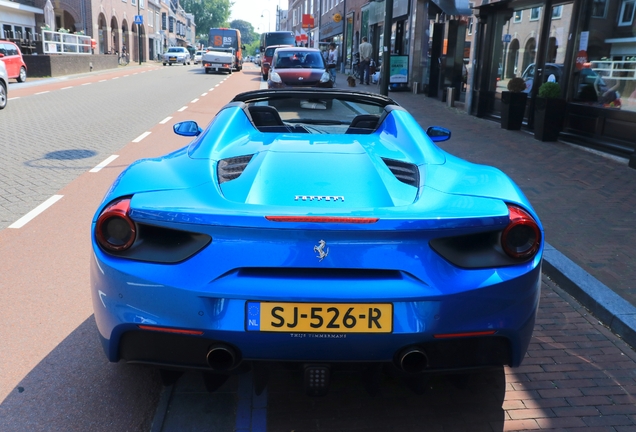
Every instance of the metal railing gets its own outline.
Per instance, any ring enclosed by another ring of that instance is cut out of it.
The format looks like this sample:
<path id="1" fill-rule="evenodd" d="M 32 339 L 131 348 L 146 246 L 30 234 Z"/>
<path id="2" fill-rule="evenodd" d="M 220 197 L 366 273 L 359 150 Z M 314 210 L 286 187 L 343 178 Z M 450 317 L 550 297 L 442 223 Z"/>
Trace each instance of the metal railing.
<path id="1" fill-rule="evenodd" d="M 42 30 L 43 50 L 44 54 L 70 54 L 91 55 L 91 39 L 89 36 L 46 30 Z"/>
<path id="2" fill-rule="evenodd" d="M 601 76 L 601 77 L 619 80 L 632 80 L 636 79 L 636 61 L 632 60 L 627 61 L 619 60 L 614 61 L 608 60 L 602 60 L 598 61 L 591 61 L 591 68 Z"/>

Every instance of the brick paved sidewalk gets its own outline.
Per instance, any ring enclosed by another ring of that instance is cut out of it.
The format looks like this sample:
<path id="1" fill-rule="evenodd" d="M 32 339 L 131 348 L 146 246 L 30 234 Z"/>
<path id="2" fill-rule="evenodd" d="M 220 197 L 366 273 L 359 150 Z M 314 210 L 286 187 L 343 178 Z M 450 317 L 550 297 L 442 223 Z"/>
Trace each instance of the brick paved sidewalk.
<path id="1" fill-rule="evenodd" d="M 313 399 L 303 394 L 300 375 L 283 369 L 274 372 L 268 386 L 267 423 L 269 431 L 323 432 L 350 431 L 378 432 L 422 430 L 440 432 L 517 431 L 522 430 L 636 432 L 636 353 L 594 318 L 577 302 L 544 276 L 539 311 L 529 352 L 519 368 L 503 368 L 472 374 L 467 382 L 452 376 L 433 376 L 422 393 L 417 395 L 407 389 L 401 379 L 384 376 L 378 395 L 370 396 L 364 390 L 360 377 L 352 373 L 335 375 L 328 396 Z"/>
<path id="2" fill-rule="evenodd" d="M 390 92 L 388 96 L 410 111 L 422 126 L 438 125 L 452 130 L 452 139 L 439 144 L 444 150 L 472 162 L 496 166 L 510 176 L 522 189 L 538 213 L 545 227 L 546 241 L 570 259 L 632 304 L 636 306 L 636 170 L 629 168 L 626 160 L 587 151 L 581 147 L 560 142 L 539 142 L 529 132 L 503 130 L 498 123 L 470 116 L 465 111 L 450 107 L 436 99 L 408 92 Z M 379 92 L 378 85 L 358 85 L 351 90 Z M 346 75 L 339 74 L 337 87 L 346 88 Z"/>

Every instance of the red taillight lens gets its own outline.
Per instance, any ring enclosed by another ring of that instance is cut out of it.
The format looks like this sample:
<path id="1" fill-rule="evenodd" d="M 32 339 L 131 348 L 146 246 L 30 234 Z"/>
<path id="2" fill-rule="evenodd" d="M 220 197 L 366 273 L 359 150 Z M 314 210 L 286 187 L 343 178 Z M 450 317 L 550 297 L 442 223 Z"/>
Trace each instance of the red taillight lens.
<path id="1" fill-rule="evenodd" d="M 538 225 L 531 215 L 521 208 L 512 205 L 508 205 L 510 222 L 503 232 L 501 238 L 501 244 L 504 251 L 513 258 L 518 259 L 527 259 L 535 255 L 539 248 L 541 240 L 541 234 Z"/>
<path id="2" fill-rule="evenodd" d="M 134 222 L 128 215 L 130 204 L 130 199 L 124 199 L 111 204 L 102 211 L 97 221 L 95 232 L 96 238 L 100 246 L 110 252 L 119 252 L 130 248 L 134 242 L 136 237 L 136 230 Z"/>

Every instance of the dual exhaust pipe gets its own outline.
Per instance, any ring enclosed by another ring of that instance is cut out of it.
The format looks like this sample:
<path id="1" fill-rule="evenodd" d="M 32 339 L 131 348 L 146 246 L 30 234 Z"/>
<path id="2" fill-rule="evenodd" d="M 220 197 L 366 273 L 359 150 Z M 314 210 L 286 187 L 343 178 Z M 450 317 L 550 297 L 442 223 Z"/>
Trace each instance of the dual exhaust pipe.
<path id="1" fill-rule="evenodd" d="M 234 348 L 224 344 L 216 344 L 211 347 L 207 354 L 206 359 L 208 365 L 216 372 L 224 372 L 232 370 L 240 364 L 240 357 Z M 413 374 L 422 372 L 428 367 L 428 358 L 424 350 L 418 347 L 407 347 L 398 353 L 395 362 L 399 369 L 407 373 Z"/>

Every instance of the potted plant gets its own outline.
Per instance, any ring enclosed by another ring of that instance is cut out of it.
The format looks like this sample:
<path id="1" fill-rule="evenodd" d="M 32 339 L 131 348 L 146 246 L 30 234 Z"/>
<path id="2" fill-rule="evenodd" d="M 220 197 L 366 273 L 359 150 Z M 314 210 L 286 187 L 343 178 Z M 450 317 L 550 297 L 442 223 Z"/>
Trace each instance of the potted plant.
<path id="1" fill-rule="evenodd" d="M 559 84 L 555 82 L 546 82 L 539 87 L 538 96 L 535 101 L 534 134 L 535 139 L 542 141 L 556 141 L 562 128 L 565 113 L 566 101 L 561 96 L 561 88 Z"/>
<path id="2" fill-rule="evenodd" d="M 502 92 L 501 128 L 509 130 L 519 130 L 522 124 L 527 100 L 526 85 L 525 80 L 519 77 L 514 77 L 508 82 L 507 87 L 508 91 Z"/>

